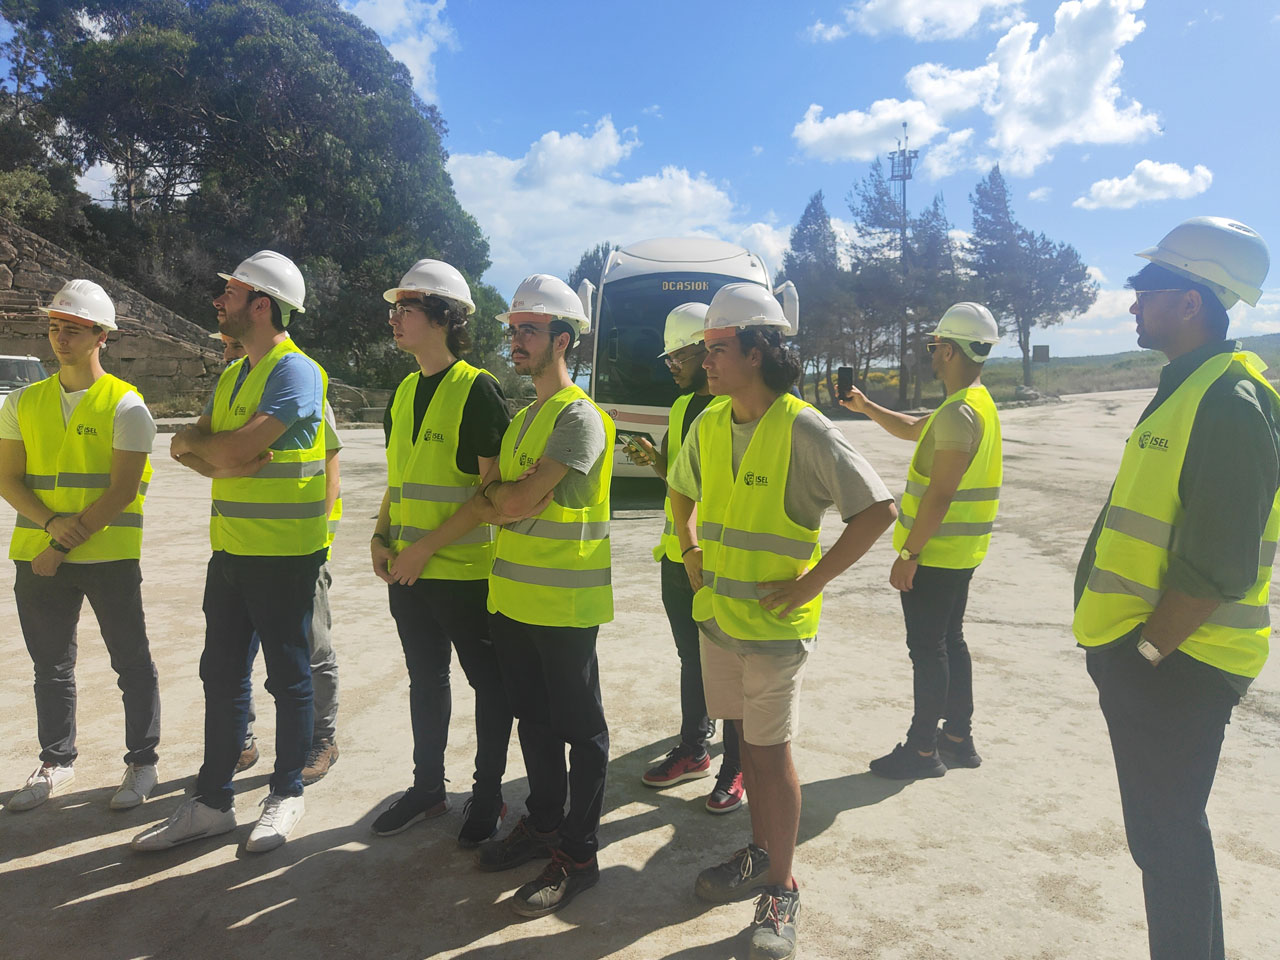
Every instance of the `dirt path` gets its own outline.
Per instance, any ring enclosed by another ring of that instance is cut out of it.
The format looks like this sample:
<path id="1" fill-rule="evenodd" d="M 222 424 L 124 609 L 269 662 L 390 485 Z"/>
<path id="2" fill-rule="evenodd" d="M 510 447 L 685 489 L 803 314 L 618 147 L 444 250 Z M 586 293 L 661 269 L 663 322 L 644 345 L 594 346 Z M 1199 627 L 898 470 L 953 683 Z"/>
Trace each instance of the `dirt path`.
<path id="1" fill-rule="evenodd" d="M 617 620 L 601 630 L 600 661 L 613 742 L 599 885 L 556 916 L 526 923 L 500 903 L 537 868 L 481 875 L 454 842 L 474 751 L 469 690 L 456 669 L 453 736 L 448 755 L 454 812 L 393 838 L 375 838 L 367 827 L 378 809 L 411 782 L 407 681 L 383 586 L 367 570 L 365 547 L 384 478 L 380 431 L 351 431 L 343 468 L 347 513 L 337 544 L 333 606 L 341 674 L 340 761 L 329 778 L 307 791 L 308 812 L 290 842 L 270 855 L 244 855 L 240 849 L 266 789 L 273 725 L 269 708 L 258 722 L 266 762 L 240 776 L 237 833 L 154 856 L 129 853 L 127 839 L 172 810 L 201 756 L 203 706 L 198 674 L 208 484 L 159 455 L 147 507 L 144 592 L 165 710 L 160 794 L 139 810 L 113 815 L 105 806 L 122 772 L 120 697 L 94 622 L 82 620 L 78 777 L 70 792 L 29 814 L 0 813 L 0 955 L 7 959 L 268 956 L 326 958 L 719 958 L 743 956 L 750 903 L 705 910 L 691 895 L 695 873 L 741 846 L 749 831 L 746 811 L 715 818 L 701 808 L 707 780 L 656 793 L 639 784 L 645 766 L 666 752 L 678 727 L 677 664 L 649 551 L 661 525 L 659 509 L 626 509 L 613 525 Z M 882 960 L 1139 960 L 1146 955 L 1139 875 L 1127 854 L 1106 733 L 1080 653 L 1070 639 L 1070 587 L 1075 561 L 1147 393 L 1115 392 L 1005 414 L 1006 482 L 993 549 L 974 581 L 966 632 L 975 657 L 976 736 L 985 764 L 908 786 L 875 779 L 865 765 L 902 738 L 909 720 L 911 683 L 898 599 L 886 582 L 892 555 L 888 537 L 828 591 L 820 643 L 805 682 L 802 734 L 794 752 L 805 790 L 797 871 L 804 893 L 801 957 Z M 1210 807 L 1222 879 L 1229 958 L 1272 958 L 1280 941 L 1280 828 L 1274 815 L 1280 788 L 1280 682 L 1273 664 L 1235 713 Z M 11 599 L 0 605 L 0 800 L 20 785 L 37 755 L 28 661 Z M 893 488 L 900 487 L 911 448 L 862 421 L 843 426 Z M 519 750 L 512 744 L 506 794 L 518 809 L 525 790 Z M 0 510 L 0 534 L 7 540 L 13 513 Z"/>

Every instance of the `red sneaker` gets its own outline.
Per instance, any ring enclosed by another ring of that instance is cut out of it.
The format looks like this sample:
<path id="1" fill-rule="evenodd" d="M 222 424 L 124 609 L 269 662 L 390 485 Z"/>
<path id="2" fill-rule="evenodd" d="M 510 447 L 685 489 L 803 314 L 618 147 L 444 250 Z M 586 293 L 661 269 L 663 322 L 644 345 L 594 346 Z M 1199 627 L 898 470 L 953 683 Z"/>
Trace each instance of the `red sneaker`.
<path id="1" fill-rule="evenodd" d="M 663 761 L 647 771 L 642 778 L 645 785 L 657 788 L 670 786 L 683 781 L 697 779 L 709 776 L 711 761 L 709 753 L 705 749 L 695 753 L 695 749 L 681 743 L 671 750 Z"/>
<path id="2" fill-rule="evenodd" d="M 731 773 L 722 769 L 715 786 L 705 803 L 706 810 L 715 814 L 725 814 L 738 809 L 742 804 L 744 796 L 744 788 L 742 772 Z"/>

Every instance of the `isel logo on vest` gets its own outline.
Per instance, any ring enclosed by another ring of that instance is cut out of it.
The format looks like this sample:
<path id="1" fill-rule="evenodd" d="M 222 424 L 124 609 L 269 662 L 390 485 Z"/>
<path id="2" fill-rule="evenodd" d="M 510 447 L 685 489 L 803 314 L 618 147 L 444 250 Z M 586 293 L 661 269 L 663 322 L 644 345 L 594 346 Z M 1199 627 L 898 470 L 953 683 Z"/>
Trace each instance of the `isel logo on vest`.
<path id="1" fill-rule="evenodd" d="M 77 427 L 77 434 L 85 436 L 98 436 L 97 428 L 91 425 L 79 424 Z"/>
<path id="2" fill-rule="evenodd" d="M 1170 448 L 1168 438 L 1155 436 L 1148 430 L 1139 436 L 1138 443 L 1140 449 L 1167 450 Z"/>
<path id="3" fill-rule="evenodd" d="M 743 478 L 745 486 L 752 486 L 767 487 L 769 483 L 769 477 L 749 471 L 744 474 Z"/>
<path id="4" fill-rule="evenodd" d="M 243 405 L 238 405 L 234 407 L 232 412 L 234 416 L 243 416 L 247 413 L 247 408 Z"/>
<path id="5" fill-rule="evenodd" d="M 444 442 L 445 438 L 444 434 L 439 432 L 433 431 L 429 427 L 423 427 L 421 438 L 428 442 Z"/>
<path id="6" fill-rule="evenodd" d="M 522 467 L 527 467 L 535 464 L 537 459 L 524 452 L 521 452 L 518 457 L 519 465 Z"/>

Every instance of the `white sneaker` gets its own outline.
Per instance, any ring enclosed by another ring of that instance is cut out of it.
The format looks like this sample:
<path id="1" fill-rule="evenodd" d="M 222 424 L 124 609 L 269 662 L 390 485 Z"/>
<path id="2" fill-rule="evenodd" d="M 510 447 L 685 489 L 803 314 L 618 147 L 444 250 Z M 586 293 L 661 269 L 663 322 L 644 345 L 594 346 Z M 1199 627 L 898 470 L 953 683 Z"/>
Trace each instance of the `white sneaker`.
<path id="1" fill-rule="evenodd" d="M 283 845 L 305 811 L 303 796 L 282 796 L 271 793 L 261 802 L 264 808 L 259 820 L 251 832 L 244 849 L 248 852 L 265 852 Z"/>
<path id="2" fill-rule="evenodd" d="M 183 802 L 167 820 L 138 834 L 131 842 L 132 849 L 143 851 L 152 851 L 168 849 L 183 843 L 232 831 L 236 826 L 234 804 L 226 811 L 220 811 L 192 797 Z"/>
<path id="3" fill-rule="evenodd" d="M 8 810 L 16 812 L 29 810 L 37 807 L 74 780 L 75 774 L 72 765 L 63 766 L 44 763 L 38 767 L 28 779 L 23 787 L 11 796 L 6 806 Z"/>
<path id="4" fill-rule="evenodd" d="M 127 768 L 122 783 L 112 798 L 109 805 L 112 810 L 124 810 L 136 807 L 148 799 L 158 782 L 157 766 L 155 764 L 141 765 L 129 764 Z"/>

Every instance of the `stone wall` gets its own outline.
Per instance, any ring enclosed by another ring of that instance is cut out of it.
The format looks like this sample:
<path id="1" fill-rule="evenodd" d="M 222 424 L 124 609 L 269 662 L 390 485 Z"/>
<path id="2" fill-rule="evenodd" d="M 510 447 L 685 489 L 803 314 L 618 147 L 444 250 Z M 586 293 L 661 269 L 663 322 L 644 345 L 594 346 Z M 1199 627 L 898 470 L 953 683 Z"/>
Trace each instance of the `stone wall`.
<path id="1" fill-rule="evenodd" d="M 209 330 L 174 313 L 52 243 L 0 217 L 0 354 L 34 355 L 51 370 L 56 367 L 47 337 L 47 315 L 40 311 L 69 278 L 90 279 L 102 285 L 115 304 L 120 332 L 111 336 L 103 356 L 104 369 L 136 385 L 150 403 L 162 399 L 168 412 L 199 411 L 212 391 L 222 364 L 221 346 L 209 338 Z M 334 380 L 329 397 L 343 419 L 354 419 L 370 402 L 362 392 Z"/>

